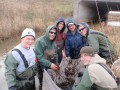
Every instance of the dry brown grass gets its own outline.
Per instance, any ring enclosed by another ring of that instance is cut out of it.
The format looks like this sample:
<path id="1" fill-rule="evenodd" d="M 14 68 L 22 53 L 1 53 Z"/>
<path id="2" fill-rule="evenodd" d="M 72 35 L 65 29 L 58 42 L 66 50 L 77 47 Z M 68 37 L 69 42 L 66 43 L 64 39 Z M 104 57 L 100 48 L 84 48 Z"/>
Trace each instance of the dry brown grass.
<path id="1" fill-rule="evenodd" d="M 64 16 L 66 18 L 68 16 L 72 15 L 72 5 L 71 0 L 0 0 L 0 51 L 1 49 L 0 54 L 8 51 L 12 48 L 17 44 L 18 44 L 20 40 L 19 38 L 22 31 L 24 29 L 27 27 L 32 28 L 36 31 L 37 37 L 39 34 L 39 36 L 43 34 L 45 30 L 48 25 L 55 24 L 56 21 L 58 17 Z"/>
<path id="2" fill-rule="evenodd" d="M 56 24 L 54 23 L 57 18 L 61 16 L 65 16 L 65 17 L 71 14 L 72 6 L 71 0 L 0 0 L 0 40 L 1 40 L 15 36 L 19 35 L 19 34 L 23 29 L 27 27 L 35 29 L 36 31 L 43 32 L 44 29 L 45 31 L 46 26 L 50 25 L 51 24 Z"/>

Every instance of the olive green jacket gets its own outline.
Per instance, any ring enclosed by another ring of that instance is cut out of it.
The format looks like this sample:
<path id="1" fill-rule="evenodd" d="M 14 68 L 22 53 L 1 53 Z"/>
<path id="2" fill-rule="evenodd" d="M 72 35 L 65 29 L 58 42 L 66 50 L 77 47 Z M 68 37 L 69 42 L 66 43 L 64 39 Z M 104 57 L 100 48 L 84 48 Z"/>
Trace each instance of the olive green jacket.
<path id="1" fill-rule="evenodd" d="M 94 53 L 101 54 L 100 56 L 109 57 L 111 52 L 111 54 L 115 54 L 115 51 L 112 44 L 109 40 L 107 36 L 103 33 L 98 31 L 92 30 L 90 30 L 89 33 L 88 38 L 87 36 L 88 41 L 88 45 L 89 43 L 90 47 L 91 45 L 94 50 L 96 52 Z"/>

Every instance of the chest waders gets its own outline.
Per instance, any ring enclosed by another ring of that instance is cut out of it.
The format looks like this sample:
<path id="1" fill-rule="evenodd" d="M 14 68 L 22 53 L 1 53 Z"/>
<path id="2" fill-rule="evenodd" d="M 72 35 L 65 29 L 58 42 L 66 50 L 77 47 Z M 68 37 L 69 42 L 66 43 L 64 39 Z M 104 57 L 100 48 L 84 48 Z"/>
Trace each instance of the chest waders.
<path id="1" fill-rule="evenodd" d="M 56 58 L 55 54 L 56 56 L 55 51 L 55 49 L 50 50 L 46 49 L 44 52 L 44 58 L 50 61 L 50 62 L 55 63 Z"/>
<path id="2" fill-rule="evenodd" d="M 55 63 L 56 58 L 55 54 L 56 56 L 55 51 L 55 49 L 49 50 L 45 48 L 44 54 L 44 58 L 48 60 L 53 63 Z M 43 76 L 43 69 L 49 69 L 45 67 L 39 63 L 38 58 L 37 60 L 37 64 L 38 72 L 38 76 L 40 84 L 40 88 L 42 88 L 42 84 Z"/>
<path id="3" fill-rule="evenodd" d="M 61 62 L 63 57 L 62 52 L 64 45 L 64 40 L 60 40 L 62 41 L 58 41 L 56 42 L 57 48 L 58 59 L 58 63 L 60 63 Z"/>
<path id="4" fill-rule="evenodd" d="M 35 77 L 34 79 L 35 73 L 35 66 L 34 65 L 30 67 L 27 66 L 29 66 L 27 61 L 24 55 L 25 54 L 21 54 L 23 53 L 18 49 L 14 49 L 11 51 L 15 51 L 19 53 L 19 54 L 22 59 L 26 69 L 24 72 L 20 73 L 21 72 L 16 72 L 16 84 L 17 90 L 35 90 Z"/>

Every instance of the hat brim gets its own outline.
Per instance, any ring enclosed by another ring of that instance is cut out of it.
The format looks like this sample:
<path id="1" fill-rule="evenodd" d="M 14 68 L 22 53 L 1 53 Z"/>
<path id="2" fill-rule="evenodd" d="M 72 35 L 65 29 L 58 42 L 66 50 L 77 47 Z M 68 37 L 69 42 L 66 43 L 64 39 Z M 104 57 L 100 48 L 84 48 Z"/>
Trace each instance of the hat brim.
<path id="1" fill-rule="evenodd" d="M 75 24 L 73 23 L 69 23 L 68 26 L 71 25 Z"/>
<path id="2" fill-rule="evenodd" d="M 27 36 L 32 36 L 35 40 L 35 36 L 31 35 L 27 35 L 23 37 L 20 38 L 22 39 Z"/>

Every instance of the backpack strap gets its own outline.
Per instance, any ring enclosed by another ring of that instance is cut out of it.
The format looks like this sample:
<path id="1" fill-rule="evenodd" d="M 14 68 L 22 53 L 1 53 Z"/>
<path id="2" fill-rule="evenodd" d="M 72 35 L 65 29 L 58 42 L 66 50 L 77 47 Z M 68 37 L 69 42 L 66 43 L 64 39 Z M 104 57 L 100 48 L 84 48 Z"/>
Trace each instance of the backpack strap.
<path id="1" fill-rule="evenodd" d="M 28 63 L 24 55 L 25 54 L 21 54 L 23 53 L 18 49 L 14 49 L 11 51 L 17 51 L 21 57 L 24 63 L 26 69 L 28 67 Z"/>
<path id="2" fill-rule="evenodd" d="M 104 37 L 109 38 L 107 36 L 101 33 L 97 32 L 90 32 L 90 34 L 95 34 L 100 35 Z"/>
<path id="3" fill-rule="evenodd" d="M 112 71 L 111 72 L 110 68 L 108 68 L 105 64 L 101 63 L 97 63 L 104 68 L 116 81 L 116 78 Z"/>
<path id="4" fill-rule="evenodd" d="M 35 49 L 33 49 L 33 50 L 35 54 Z"/>

